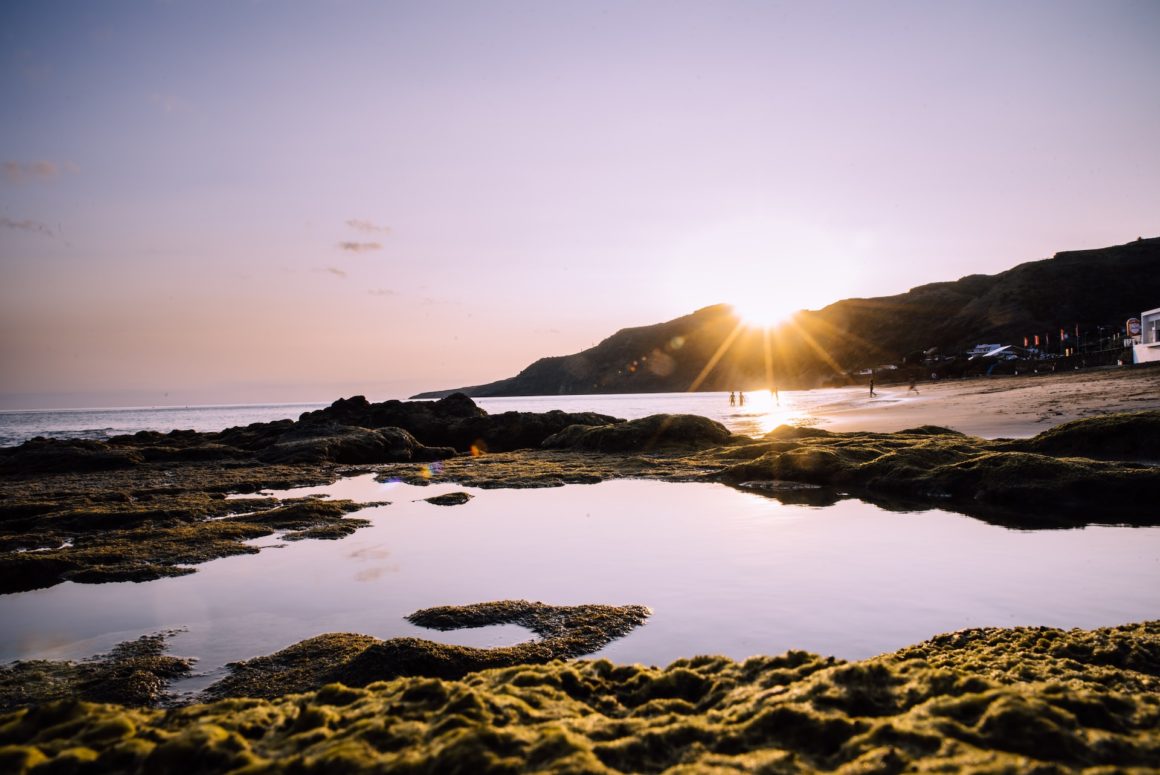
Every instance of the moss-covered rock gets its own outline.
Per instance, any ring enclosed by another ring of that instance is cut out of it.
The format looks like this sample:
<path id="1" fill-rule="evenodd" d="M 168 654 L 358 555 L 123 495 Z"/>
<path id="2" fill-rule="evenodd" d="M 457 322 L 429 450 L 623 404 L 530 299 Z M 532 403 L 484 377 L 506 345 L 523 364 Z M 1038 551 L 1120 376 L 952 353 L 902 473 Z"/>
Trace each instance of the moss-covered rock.
<path id="1" fill-rule="evenodd" d="M 1143 449 L 1147 445 L 1136 437 L 1136 420 L 1156 413 L 1144 413 L 1078 421 L 1060 437 L 1051 436 L 1051 431 L 1024 442 L 990 441 L 931 426 L 890 433 L 834 433 L 781 426 L 759 443 L 740 448 L 748 453 L 725 458 L 743 460 L 723 470 L 718 478 L 731 484 L 782 481 L 841 488 L 869 497 L 899 497 L 976 514 L 1005 516 L 1017 523 L 1029 524 L 1106 521 L 1156 525 L 1160 517 L 1152 505 L 1160 501 L 1160 468 L 1136 463 L 1098 460 L 1087 457 L 1064 457 L 1033 450 L 1076 447 L 1085 434 L 1104 439 L 1126 438 L 1121 449 Z M 1089 451 L 1097 454 L 1101 445 L 1093 443 Z"/>
<path id="2" fill-rule="evenodd" d="M 520 624 L 540 638 L 512 646 L 485 649 L 444 644 L 416 638 L 396 638 L 384 641 L 353 634 L 330 634 L 303 641 L 277 653 L 230 665 L 230 675 L 207 690 L 206 697 L 217 698 L 234 696 L 269 697 L 310 690 L 335 681 L 354 687 L 402 676 L 425 676 L 454 679 L 479 670 L 522 664 L 538 664 L 590 654 L 641 625 L 649 615 L 647 607 L 595 605 L 561 606 L 518 600 L 424 609 L 407 617 L 413 624 L 441 631 L 504 624 Z"/>
<path id="3" fill-rule="evenodd" d="M 411 676 L 358 688 L 332 684 L 313 692 L 266 700 L 232 699 L 167 711 L 65 701 L 0 715 L 0 763 L 10 772 L 73 770 L 83 767 L 128 772 L 210 771 L 295 772 L 351 771 L 418 772 L 882 772 L 1153 772 L 1160 759 L 1160 697 L 1153 655 L 1160 640 L 1160 621 L 1088 632 L 1029 628 L 960 632 L 865 661 L 849 663 L 799 652 L 736 662 L 716 656 L 680 660 L 664 669 L 590 661 L 514 666 L 469 674 L 458 680 Z M 1017 668 L 1031 653 L 1035 669 L 1022 675 Z"/>
<path id="4" fill-rule="evenodd" d="M 571 449 L 602 452 L 644 452 L 661 449 L 702 449 L 720 446 L 730 442 L 734 436 L 724 425 L 704 417 L 684 414 L 658 414 L 630 421 L 604 425 L 572 425 L 545 439 L 541 446 L 546 449 Z"/>
<path id="5" fill-rule="evenodd" d="M 106 654 L 95 656 L 81 662 L 37 660 L 20 661 L 0 667 L 0 709 L 42 704 L 58 700 L 75 700 L 81 698 L 95 702 L 111 702 L 134 706 L 153 706 L 166 699 L 166 688 L 171 681 L 190 674 L 193 661 L 165 655 L 165 641 L 173 633 L 161 633 L 120 644 Z"/>

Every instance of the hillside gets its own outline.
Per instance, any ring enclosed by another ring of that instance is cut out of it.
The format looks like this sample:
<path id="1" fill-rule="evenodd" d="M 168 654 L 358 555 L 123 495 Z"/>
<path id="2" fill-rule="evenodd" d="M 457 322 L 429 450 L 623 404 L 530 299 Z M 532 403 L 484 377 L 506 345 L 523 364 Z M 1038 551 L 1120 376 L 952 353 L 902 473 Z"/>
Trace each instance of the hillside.
<path id="1" fill-rule="evenodd" d="M 572 355 L 541 358 L 511 378 L 486 384 L 419 394 L 419 398 L 444 396 L 458 389 L 474 397 L 533 395 L 747 389 L 764 387 L 771 381 L 784 388 L 816 386 L 846 371 L 899 361 L 907 355 L 933 347 L 953 353 L 982 342 L 1021 344 L 1024 336 L 1050 333 L 1054 341 L 1060 328 L 1095 332 L 1098 327 L 1121 326 L 1126 318 L 1160 305 L 1160 237 L 1094 250 L 1061 252 L 1049 259 L 1024 263 L 995 275 L 970 275 L 954 281 L 923 285 L 894 296 L 843 300 L 816 311 L 803 311 L 770 333 L 744 328 L 727 305 L 712 306 L 661 324 L 622 329 L 593 347 Z"/>

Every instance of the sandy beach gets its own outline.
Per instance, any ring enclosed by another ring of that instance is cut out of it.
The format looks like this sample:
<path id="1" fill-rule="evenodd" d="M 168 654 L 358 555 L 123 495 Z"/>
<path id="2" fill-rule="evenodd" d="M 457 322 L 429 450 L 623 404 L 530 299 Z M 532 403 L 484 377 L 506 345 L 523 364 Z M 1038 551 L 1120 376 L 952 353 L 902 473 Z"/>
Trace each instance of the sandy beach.
<path id="1" fill-rule="evenodd" d="M 850 388 L 840 400 L 813 407 L 809 413 L 817 418 L 816 426 L 827 430 L 889 432 L 925 425 L 937 425 L 985 438 L 1023 438 L 1033 436 L 1055 425 L 1072 420 L 1118 412 L 1160 408 L 1160 368 L 1136 367 L 1093 370 L 1063 374 L 1042 374 L 919 383 L 917 396 L 904 383 L 876 387 L 877 398 L 870 398 L 865 387 Z"/>

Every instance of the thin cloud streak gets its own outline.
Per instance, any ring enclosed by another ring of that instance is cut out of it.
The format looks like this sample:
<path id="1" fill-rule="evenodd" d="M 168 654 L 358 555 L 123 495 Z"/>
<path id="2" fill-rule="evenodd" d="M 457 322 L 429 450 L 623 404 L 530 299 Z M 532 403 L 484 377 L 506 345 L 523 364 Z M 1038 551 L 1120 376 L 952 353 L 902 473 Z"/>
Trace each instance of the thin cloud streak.
<path id="1" fill-rule="evenodd" d="M 329 273 L 338 277 L 343 278 L 347 278 L 347 272 L 339 268 L 333 267 L 327 267 L 317 270 L 319 271 Z"/>
<path id="2" fill-rule="evenodd" d="M 388 233 L 392 230 L 386 226 L 380 226 L 368 220 L 360 219 L 348 219 L 345 223 L 350 227 L 359 231 L 370 233 Z"/>
<path id="3" fill-rule="evenodd" d="M 20 183 L 31 180 L 43 180 L 55 178 L 63 171 L 72 172 L 76 171 L 76 166 L 69 163 L 61 164 L 46 160 L 41 160 L 32 162 L 4 161 L 4 179 L 11 183 Z"/>
<path id="4" fill-rule="evenodd" d="M 339 248 L 344 251 L 359 253 L 381 250 L 383 246 L 377 242 L 365 242 L 343 241 L 338 244 Z"/>
<path id="5" fill-rule="evenodd" d="M 35 233 L 39 233 L 51 237 L 55 236 L 54 232 L 48 225 L 36 220 L 26 219 L 20 221 L 16 221 L 6 217 L 0 217 L 0 228 L 28 231 Z"/>

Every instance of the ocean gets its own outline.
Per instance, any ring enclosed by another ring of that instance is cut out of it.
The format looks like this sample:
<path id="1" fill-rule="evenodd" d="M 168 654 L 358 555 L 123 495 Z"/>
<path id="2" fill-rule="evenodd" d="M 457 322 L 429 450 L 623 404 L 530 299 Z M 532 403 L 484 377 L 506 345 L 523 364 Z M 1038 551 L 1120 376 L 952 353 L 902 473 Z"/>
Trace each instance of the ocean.
<path id="1" fill-rule="evenodd" d="M 512 411 L 541 412 L 556 409 L 571 412 L 591 411 L 627 419 L 634 419 L 658 413 L 685 413 L 702 415 L 720 422 L 737 434 L 759 435 L 781 424 L 802 424 L 811 422 L 811 409 L 841 400 L 860 388 L 780 392 L 777 401 L 767 392 L 746 393 L 745 405 L 730 406 L 728 392 L 511 397 L 475 399 L 490 414 Z M 327 403 L 294 403 L 52 410 L 0 412 L 0 447 L 15 446 L 33 437 L 103 439 L 144 430 L 164 432 L 176 430 L 218 431 L 230 427 L 297 417 L 303 413 L 324 407 Z"/>

